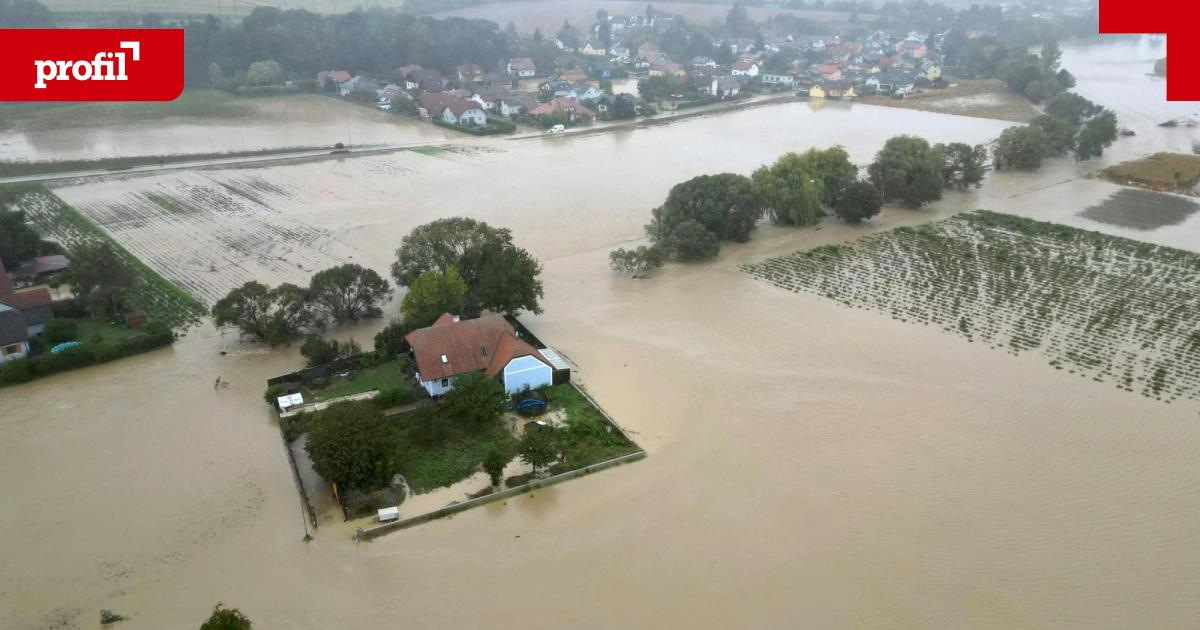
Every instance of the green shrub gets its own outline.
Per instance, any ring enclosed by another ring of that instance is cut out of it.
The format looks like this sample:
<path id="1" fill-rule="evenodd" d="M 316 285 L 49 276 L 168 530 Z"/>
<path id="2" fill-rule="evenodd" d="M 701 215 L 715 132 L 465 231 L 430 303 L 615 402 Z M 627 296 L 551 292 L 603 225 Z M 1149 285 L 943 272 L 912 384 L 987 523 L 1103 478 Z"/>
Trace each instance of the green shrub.
<path id="1" fill-rule="evenodd" d="M 414 393 L 411 388 L 403 387 L 397 387 L 383 388 L 376 397 L 372 399 L 372 403 L 381 409 L 386 409 L 399 406 L 411 402 L 414 398 Z"/>
<path id="2" fill-rule="evenodd" d="M 18 359 L 10 360 L 0 365 L 0 384 L 5 385 L 23 383 L 33 379 L 36 375 L 32 372 L 29 358 Z"/>
<path id="3" fill-rule="evenodd" d="M 46 323 L 44 330 L 45 337 L 50 344 L 55 345 L 76 339 L 78 332 L 78 324 L 74 321 L 67 319 L 54 319 Z"/>
<path id="4" fill-rule="evenodd" d="M 269 404 L 274 405 L 278 398 L 287 394 L 287 389 L 281 384 L 269 386 L 264 393 L 264 400 Z"/>

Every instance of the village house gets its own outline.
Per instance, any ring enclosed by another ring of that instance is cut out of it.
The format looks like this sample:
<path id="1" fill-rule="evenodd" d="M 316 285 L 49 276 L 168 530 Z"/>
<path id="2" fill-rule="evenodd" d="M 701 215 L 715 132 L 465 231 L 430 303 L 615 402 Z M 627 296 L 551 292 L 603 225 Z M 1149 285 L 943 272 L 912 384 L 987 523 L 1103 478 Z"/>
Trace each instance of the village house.
<path id="1" fill-rule="evenodd" d="M 325 90 L 327 85 L 331 83 L 335 89 L 351 79 L 351 75 L 345 71 L 340 71 L 331 70 L 318 72 L 316 76 L 316 81 L 320 89 Z"/>
<path id="2" fill-rule="evenodd" d="M 477 101 L 469 99 L 459 99 L 450 103 L 442 110 L 441 117 L 444 123 L 471 126 L 486 126 L 486 114 L 481 104 Z"/>
<path id="3" fill-rule="evenodd" d="M 15 288 L 2 263 L 0 263 L 0 361 L 25 357 L 29 352 L 28 340 L 42 333 L 46 324 L 54 317 L 51 307 L 52 298 L 48 289 L 44 287 L 21 290 Z"/>
<path id="4" fill-rule="evenodd" d="M 445 92 L 425 92 L 419 96 L 417 100 L 418 114 L 424 118 L 440 117 L 444 109 L 457 99 Z"/>
<path id="5" fill-rule="evenodd" d="M 510 117 L 527 113 L 538 106 L 539 104 L 535 97 L 530 93 L 522 91 L 516 91 L 510 93 L 501 100 L 499 104 L 499 111 L 503 116 Z"/>
<path id="6" fill-rule="evenodd" d="M 847 81 L 821 81 L 810 87 L 809 96 L 816 99 L 841 99 L 848 100 L 857 97 L 853 84 Z"/>
<path id="7" fill-rule="evenodd" d="M 339 94 L 344 97 L 352 93 L 358 92 L 370 93 L 375 96 L 383 87 L 380 83 L 371 79 L 358 75 L 342 83 L 338 86 Z"/>
<path id="8" fill-rule="evenodd" d="M 533 77 L 537 74 L 537 69 L 535 64 L 531 58 L 526 57 L 524 58 L 515 58 L 510 60 L 507 65 L 507 69 L 510 74 L 515 76 L 520 79 Z"/>
<path id="9" fill-rule="evenodd" d="M 30 353 L 29 336 L 25 321 L 18 310 L 0 301 L 0 363 L 17 359 L 25 358 Z"/>
<path id="10" fill-rule="evenodd" d="M 595 118 L 594 112 L 573 98 L 555 98 L 529 111 L 529 115 L 539 120 L 550 113 L 561 112 L 567 116 L 568 122 L 592 122 Z"/>
<path id="11" fill-rule="evenodd" d="M 563 380 L 564 370 L 569 380 L 569 366 L 551 349 L 536 349 L 518 336 L 517 330 L 501 315 L 494 315 L 464 321 L 446 312 L 432 326 L 415 330 L 406 335 L 417 367 L 415 378 L 430 395 L 439 396 L 451 390 L 456 377 L 470 372 L 481 371 L 503 384 L 507 393 L 516 393 L 528 389 L 552 385 L 557 377 Z"/>
<path id="12" fill-rule="evenodd" d="M 759 67 L 757 63 L 752 61 L 739 61 L 733 65 L 731 74 L 735 76 L 744 76 L 752 78 L 759 76 Z"/>
<path id="13" fill-rule="evenodd" d="M 795 77 L 790 74 L 763 73 L 761 77 L 761 82 L 766 85 L 770 85 L 787 87 L 789 88 L 793 86 L 795 82 Z"/>
<path id="14" fill-rule="evenodd" d="M 817 64 L 812 67 L 812 71 L 815 77 L 827 81 L 835 81 L 842 79 L 842 70 L 839 66 L 831 64 Z"/>
<path id="15" fill-rule="evenodd" d="M 709 88 L 709 93 L 713 96 L 719 98 L 727 98 L 736 96 L 740 93 L 741 85 L 737 77 L 729 75 L 714 77 Z"/>
<path id="16" fill-rule="evenodd" d="M 588 39 L 578 48 L 578 52 L 581 54 L 594 57 L 607 55 L 607 50 L 603 45 L 598 42 Z"/>

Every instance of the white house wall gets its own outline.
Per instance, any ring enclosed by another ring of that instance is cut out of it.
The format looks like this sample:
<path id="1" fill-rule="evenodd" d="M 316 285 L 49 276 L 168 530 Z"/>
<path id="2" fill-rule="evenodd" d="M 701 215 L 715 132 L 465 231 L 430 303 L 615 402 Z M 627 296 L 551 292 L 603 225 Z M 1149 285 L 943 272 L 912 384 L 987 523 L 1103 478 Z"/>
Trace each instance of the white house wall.
<path id="1" fill-rule="evenodd" d="M 503 374 L 506 391 L 512 393 L 521 391 L 527 387 L 532 389 L 553 384 L 553 371 L 551 367 L 530 355 L 513 359 L 505 367 Z"/>

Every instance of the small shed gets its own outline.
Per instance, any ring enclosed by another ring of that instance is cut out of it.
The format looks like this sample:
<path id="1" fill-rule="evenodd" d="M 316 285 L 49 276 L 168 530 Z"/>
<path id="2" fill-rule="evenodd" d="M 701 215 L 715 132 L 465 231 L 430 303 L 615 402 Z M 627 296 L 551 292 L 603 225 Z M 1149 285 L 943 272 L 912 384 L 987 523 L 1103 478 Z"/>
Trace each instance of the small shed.
<path id="1" fill-rule="evenodd" d="M 570 382 L 571 372 L 571 366 L 563 357 L 552 348 L 547 347 L 537 350 L 551 365 L 553 369 L 553 378 L 552 382 L 556 385 Z"/>
<path id="2" fill-rule="evenodd" d="M 296 393 L 277 397 L 277 403 L 280 410 L 284 411 L 291 407 L 302 405 L 304 402 L 302 393 Z"/>
<path id="3" fill-rule="evenodd" d="M 146 323 L 146 316 L 144 312 L 137 311 L 124 314 L 124 321 L 126 325 L 131 328 L 140 328 Z"/>

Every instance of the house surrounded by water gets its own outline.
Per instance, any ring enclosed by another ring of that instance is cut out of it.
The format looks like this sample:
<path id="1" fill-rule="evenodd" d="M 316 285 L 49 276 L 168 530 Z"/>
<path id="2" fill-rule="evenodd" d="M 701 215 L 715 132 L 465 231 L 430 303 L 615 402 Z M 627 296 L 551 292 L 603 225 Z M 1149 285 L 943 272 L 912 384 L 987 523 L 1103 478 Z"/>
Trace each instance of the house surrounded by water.
<path id="1" fill-rule="evenodd" d="M 430 327 L 415 330 L 406 335 L 418 370 L 415 377 L 430 395 L 439 396 L 452 389 L 454 379 L 461 374 L 479 370 L 502 383 L 509 394 L 568 381 L 571 367 L 551 348 L 535 348 L 522 338 L 515 328 L 500 314 L 465 321 L 446 312 Z"/>

